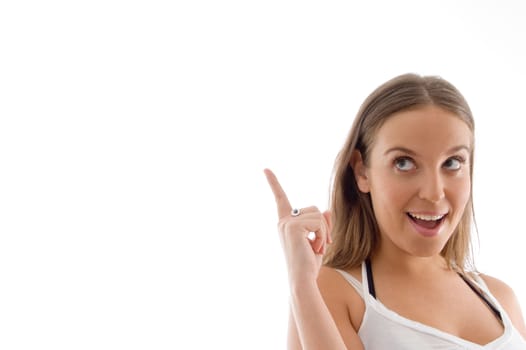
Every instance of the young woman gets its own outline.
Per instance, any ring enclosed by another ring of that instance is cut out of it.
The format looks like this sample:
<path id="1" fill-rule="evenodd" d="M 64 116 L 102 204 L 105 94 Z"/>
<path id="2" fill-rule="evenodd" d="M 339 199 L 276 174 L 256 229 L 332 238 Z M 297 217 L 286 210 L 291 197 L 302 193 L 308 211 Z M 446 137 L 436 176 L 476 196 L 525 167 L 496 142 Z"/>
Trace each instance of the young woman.
<path id="1" fill-rule="evenodd" d="M 408 74 L 394 78 L 378 88 L 365 100 L 354 122 L 347 140 L 336 161 L 333 181 L 330 211 L 321 213 L 316 207 L 293 209 L 274 174 L 266 168 L 265 174 L 277 201 L 280 234 L 287 263 L 291 297 L 288 349 L 416 350 L 427 349 L 526 349 L 526 329 L 517 299 L 510 287 L 497 279 L 476 272 L 471 261 L 470 231 L 473 218 L 472 185 L 474 143 L 474 123 L 469 106 L 456 88 L 441 78 Z"/>

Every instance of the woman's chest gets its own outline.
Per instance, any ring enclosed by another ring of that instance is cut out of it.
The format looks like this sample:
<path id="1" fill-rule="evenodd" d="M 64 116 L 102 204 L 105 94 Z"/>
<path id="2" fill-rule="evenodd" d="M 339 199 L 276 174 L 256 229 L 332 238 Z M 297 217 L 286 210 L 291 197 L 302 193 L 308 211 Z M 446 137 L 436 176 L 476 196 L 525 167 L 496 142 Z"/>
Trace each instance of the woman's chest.
<path id="1" fill-rule="evenodd" d="M 416 284 L 392 285 L 392 288 L 386 289 L 380 284 L 378 285 L 376 302 L 380 303 L 386 312 L 391 312 L 404 319 L 418 323 L 436 330 L 441 333 L 447 334 L 480 345 L 488 344 L 501 336 L 504 332 L 504 326 L 502 322 L 482 297 L 477 294 L 462 281 L 456 281 L 452 283 L 429 286 Z"/>

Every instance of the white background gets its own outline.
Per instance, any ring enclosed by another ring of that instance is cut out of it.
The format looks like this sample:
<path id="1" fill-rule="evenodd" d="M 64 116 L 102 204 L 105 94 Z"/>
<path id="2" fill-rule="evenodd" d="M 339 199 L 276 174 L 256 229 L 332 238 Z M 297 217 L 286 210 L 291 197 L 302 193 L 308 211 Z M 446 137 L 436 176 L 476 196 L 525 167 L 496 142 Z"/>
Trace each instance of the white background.
<path id="1" fill-rule="evenodd" d="M 288 297 L 284 264 L 277 234 L 274 202 L 262 171 L 267 166 L 276 172 L 294 205 L 327 207 L 329 182 L 334 158 L 342 145 L 360 103 L 378 84 L 405 72 L 440 75 L 455 84 L 468 99 L 476 118 L 475 206 L 480 235 L 478 269 L 503 280 L 512 286 L 526 308 L 524 237 L 525 164 L 524 105 L 526 11 L 522 1 L 322 1 L 105 1 L 3 1 L 0 5 L 0 349 L 278 349 L 284 347 Z"/>

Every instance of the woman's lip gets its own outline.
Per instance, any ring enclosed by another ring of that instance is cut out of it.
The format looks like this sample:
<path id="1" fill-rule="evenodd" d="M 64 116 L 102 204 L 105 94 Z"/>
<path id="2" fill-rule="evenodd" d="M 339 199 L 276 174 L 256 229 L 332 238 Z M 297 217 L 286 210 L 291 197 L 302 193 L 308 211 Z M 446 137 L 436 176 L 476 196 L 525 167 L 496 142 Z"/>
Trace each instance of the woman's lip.
<path id="1" fill-rule="evenodd" d="M 433 229 L 423 227 L 419 225 L 413 220 L 411 218 L 409 215 L 406 215 L 409 221 L 413 227 L 417 232 L 418 233 L 426 237 L 433 237 L 438 235 L 439 234 L 444 222 L 447 215 L 446 213 L 443 218 L 441 218 L 439 223 L 436 227 L 432 228 Z"/>

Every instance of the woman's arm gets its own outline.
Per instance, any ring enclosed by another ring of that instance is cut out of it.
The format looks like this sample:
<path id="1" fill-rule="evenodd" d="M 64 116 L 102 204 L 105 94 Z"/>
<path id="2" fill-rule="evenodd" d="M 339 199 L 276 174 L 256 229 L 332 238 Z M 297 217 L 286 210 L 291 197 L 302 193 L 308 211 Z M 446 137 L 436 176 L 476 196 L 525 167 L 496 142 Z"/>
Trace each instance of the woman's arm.
<path id="1" fill-rule="evenodd" d="M 287 349 L 290 350 L 302 350 L 301 342 L 298 333 L 295 319 L 293 314 L 292 307 L 291 307 L 289 311 L 288 333 L 287 342 Z"/>
<path id="2" fill-rule="evenodd" d="M 349 312 L 351 291 L 346 281 L 333 269 L 326 267 L 322 267 L 317 282 L 318 292 L 313 293 L 318 297 L 321 297 L 322 304 L 318 304 L 318 312 L 322 314 L 324 318 L 322 321 L 319 316 L 315 316 L 316 308 L 311 308 L 312 315 L 302 315 L 307 318 L 317 320 L 323 323 L 321 327 L 331 328 L 329 332 L 325 332 L 326 335 L 336 339 L 341 339 L 345 347 L 342 349 L 362 350 L 364 349 L 360 339 L 354 327 L 351 322 Z M 288 350 L 296 350 L 307 349 L 302 347 L 294 312 L 292 306 L 289 321 L 288 346 Z M 319 331 L 315 331 L 319 341 L 323 342 Z M 300 297 L 308 293 L 295 293 Z M 327 344 L 325 349 L 332 349 Z M 317 325 L 309 325 L 317 329 Z M 291 298 L 291 303 L 296 299 Z M 308 303 L 312 302 L 311 299 Z"/>
<path id="3" fill-rule="evenodd" d="M 274 194 L 278 210 L 278 229 L 285 257 L 288 273 L 291 298 L 290 304 L 302 350 L 347 350 L 341 337 L 322 298 L 316 282 L 320 269 L 325 246 L 330 240 L 329 231 L 328 213 L 322 213 L 315 207 L 310 207 L 299 210 L 292 208 L 286 194 L 274 174 L 269 170 L 265 168 L 265 175 Z M 309 239 L 310 232 L 315 232 L 314 240 Z"/>
<path id="4" fill-rule="evenodd" d="M 331 315 L 323 299 L 320 291 L 317 285 L 305 283 L 300 285 L 293 286 L 291 289 L 291 305 L 292 315 L 296 324 L 297 334 L 303 350 L 320 349 L 348 350 Z"/>
<path id="5" fill-rule="evenodd" d="M 291 308 L 302 350 L 348 350 L 335 322 L 322 296 L 318 283 L 325 246 L 331 242 L 330 234 L 330 212 L 322 213 L 318 208 L 314 207 L 293 210 L 287 196 L 276 177 L 270 170 L 265 169 L 265 175 L 274 194 L 278 211 L 278 229 L 287 266 L 291 296 Z M 297 340 L 294 344 L 294 338 L 289 338 L 293 347 L 297 347 Z M 310 233 L 314 233 L 315 237 L 311 240 Z"/>

